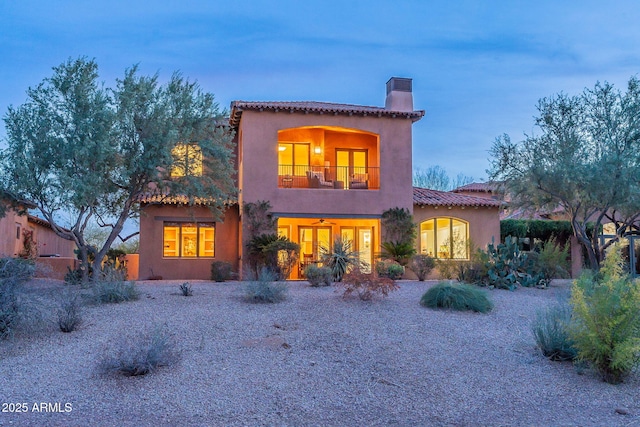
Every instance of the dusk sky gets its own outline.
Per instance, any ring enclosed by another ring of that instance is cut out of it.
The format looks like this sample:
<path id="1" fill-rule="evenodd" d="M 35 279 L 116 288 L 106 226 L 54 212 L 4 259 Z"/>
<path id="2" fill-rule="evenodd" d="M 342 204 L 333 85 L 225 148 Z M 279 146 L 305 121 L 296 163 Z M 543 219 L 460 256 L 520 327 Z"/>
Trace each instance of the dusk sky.
<path id="1" fill-rule="evenodd" d="M 145 74 L 159 73 L 164 81 L 177 69 L 215 95 L 222 108 L 228 109 L 231 101 L 319 101 L 384 106 L 386 80 L 393 76 L 413 78 L 414 109 L 426 110 L 426 117 L 414 125 L 414 166 L 427 167 L 440 164 L 452 175 L 463 173 L 479 180 L 486 177 L 488 150 L 496 137 L 507 132 L 515 141 L 535 131 L 533 121 L 537 100 L 561 92 L 576 94 L 600 81 L 609 81 L 623 90 L 630 76 L 640 74 L 640 1 L 401 1 L 223 1 L 39 1 L 23 0 L 0 2 L 0 113 L 4 118 L 8 105 L 18 105 L 26 101 L 26 89 L 52 74 L 51 68 L 70 58 L 86 56 L 97 60 L 102 80 L 110 87 L 126 68 L 137 63 Z M 0 140 L 6 137 L 2 122 Z"/>

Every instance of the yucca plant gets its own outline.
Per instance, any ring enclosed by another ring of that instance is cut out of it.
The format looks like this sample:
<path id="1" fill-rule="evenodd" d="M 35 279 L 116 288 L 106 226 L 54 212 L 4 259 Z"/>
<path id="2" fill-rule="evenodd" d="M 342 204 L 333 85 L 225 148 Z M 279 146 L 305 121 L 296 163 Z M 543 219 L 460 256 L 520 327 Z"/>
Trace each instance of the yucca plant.
<path id="1" fill-rule="evenodd" d="M 334 240 L 332 250 L 323 246 L 319 248 L 321 262 L 327 267 L 331 269 L 334 282 L 340 282 L 345 273 L 346 273 L 352 268 L 361 266 L 361 263 L 358 252 L 353 250 L 353 241 L 346 239 L 344 239 L 340 236 L 336 236 Z"/>

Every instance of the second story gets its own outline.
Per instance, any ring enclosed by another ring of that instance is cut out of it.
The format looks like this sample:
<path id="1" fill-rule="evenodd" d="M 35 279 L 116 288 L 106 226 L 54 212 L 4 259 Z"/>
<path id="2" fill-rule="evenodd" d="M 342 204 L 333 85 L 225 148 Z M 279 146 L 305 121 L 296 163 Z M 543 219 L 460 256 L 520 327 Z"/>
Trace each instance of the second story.
<path id="1" fill-rule="evenodd" d="M 231 104 L 230 122 L 236 133 L 238 152 L 238 186 L 240 190 L 240 201 L 250 202 L 269 199 L 275 213 L 311 213 L 369 215 L 378 215 L 386 209 L 397 206 L 412 209 L 412 124 L 424 117 L 424 111 L 413 110 L 412 83 L 410 79 L 393 78 L 388 81 L 385 107 L 377 107 L 317 102 L 257 102 L 235 101 Z"/>

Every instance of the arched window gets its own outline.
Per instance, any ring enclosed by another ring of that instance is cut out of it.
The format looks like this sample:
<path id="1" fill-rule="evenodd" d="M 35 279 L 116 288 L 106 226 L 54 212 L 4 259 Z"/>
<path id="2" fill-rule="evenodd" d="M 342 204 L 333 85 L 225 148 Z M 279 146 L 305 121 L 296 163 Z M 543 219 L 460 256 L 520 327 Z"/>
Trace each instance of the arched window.
<path id="1" fill-rule="evenodd" d="M 420 253 L 439 259 L 468 259 L 468 222 L 459 219 L 447 217 L 430 218 L 420 224 Z"/>

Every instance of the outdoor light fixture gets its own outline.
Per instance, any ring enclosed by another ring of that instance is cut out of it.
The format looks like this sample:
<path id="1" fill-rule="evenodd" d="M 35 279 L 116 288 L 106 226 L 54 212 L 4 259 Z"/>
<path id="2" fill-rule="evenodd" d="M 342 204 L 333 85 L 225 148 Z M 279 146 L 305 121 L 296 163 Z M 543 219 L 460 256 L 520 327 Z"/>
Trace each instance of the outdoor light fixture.
<path id="1" fill-rule="evenodd" d="M 320 146 L 315 146 L 314 149 L 314 153 L 317 154 L 321 154 L 322 152 L 322 150 Z"/>

